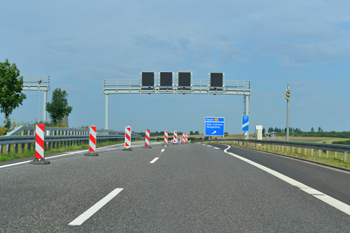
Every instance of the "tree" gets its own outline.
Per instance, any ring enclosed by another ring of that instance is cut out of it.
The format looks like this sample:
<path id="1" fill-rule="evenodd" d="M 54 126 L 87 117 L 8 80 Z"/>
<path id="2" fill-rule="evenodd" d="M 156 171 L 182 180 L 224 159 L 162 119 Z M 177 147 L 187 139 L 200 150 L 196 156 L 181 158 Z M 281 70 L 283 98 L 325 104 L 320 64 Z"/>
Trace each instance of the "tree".
<path id="1" fill-rule="evenodd" d="M 263 128 L 262 133 L 262 135 L 265 135 L 266 131 L 265 128 Z"/>
<path id="2" fill-rule="evenodd" d="M 46 103 L 46 109 L 49 114 L 51 119 L 52 119 L 52 122 L 56 124 L 58 121 L 62 121 L 63 117 L 66 115 L 68 116 L 71 112 L 72 111 L 72 107 L 68 105 L 67 99 L 68 95 L 64 89 L 63 92 L 60 88 L 56 88 L 53 92 L 52 96 L 52 100 L 51 103 L 49 102 Z"/>
<path id="3" fill-rule="evenodd" d="M 199 135 L 199 132 L 197 131 L 194 132 L 195 135 Z"/>
<path id="4" fill-rule="evenodd" d="M 189 135 L 193 135 L 193 130 L 192 132 L 191 130 Z"/>
<path id="5" fill-rule="evenodd" d="M 0 104 L 1 112 L 5 113 L 5 128 L 9 129 L 11 127 L 11 123 L 8 117 L 10 116 L 14 109 L 18 107 L 20 104 L 22 105 L 23 100 L 26 99 L 26 95 L 22 93 L 23 87 L 23 77 L 19 76 L 20 72 L 15 63 L 10 64 L 7 58 L 2 64 L 0 61 Z"/>
<path id="6" fill-rule="evenodd" d="M 311 129 L 312 134 L 313 133 L 315 132 L 313 126 Z"/>

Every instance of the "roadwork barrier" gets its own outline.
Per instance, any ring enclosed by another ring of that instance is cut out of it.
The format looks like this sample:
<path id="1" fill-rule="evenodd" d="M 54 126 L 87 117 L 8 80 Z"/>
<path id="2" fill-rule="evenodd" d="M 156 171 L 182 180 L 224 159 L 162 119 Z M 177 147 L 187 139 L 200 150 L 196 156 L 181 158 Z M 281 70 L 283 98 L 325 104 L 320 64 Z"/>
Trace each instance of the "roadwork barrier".
<path id="1" fill-rule="evenodd" d="M 75 145 L 88 144 L 89 142 L 89 129 L 74 128 L 62 127 L 45 127 L 44 130 L 45 141 L 44 144 L 44 151 Z M 35 126 L 19 126 L 5 136 L 0 136 L 0 153 L 8 153 L 6 154 L 14 153 L 16 154 L 22 151 L 33 151 L 35 146 Z M 109 142 L 124 141 L 124 133 L 120 131 L 106 130 L 96 130 L 96 144 L 105 142 Z M 131 136 L 131 140 L 142 139 L 144 138 L 140 135 L 132 133 Z"/>

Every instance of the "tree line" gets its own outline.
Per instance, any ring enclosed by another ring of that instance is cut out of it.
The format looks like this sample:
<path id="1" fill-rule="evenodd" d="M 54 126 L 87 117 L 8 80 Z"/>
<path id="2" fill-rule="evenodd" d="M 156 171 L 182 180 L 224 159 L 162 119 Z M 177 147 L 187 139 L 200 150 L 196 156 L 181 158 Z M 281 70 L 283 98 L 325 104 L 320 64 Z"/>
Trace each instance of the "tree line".
<path id="1" fill-rule="evenodd" d="M 299 128 L 291 128 L 290 126 L 289 131 L 289 135 L 292 136 L 299 136 L 304 137 L 308 136 L 313 137 L 333 137 L 346 138 L 350 138 L 350 131 L 346 131 L 340 132 L 332 131 L 326 132 L 320 127 L 318 127 L 317 132 L 313 126 L 310 131 L 303 131 Z M 286 135 L 287 128 L 268 127 L 268 133 L 276 132 L 277 137 L 278 136 L 282 136 Z M 265 127 L 263 130 L 263 135 L 265 135 Z"/>
<path id="2" fill-rule="evenodd" d="M 20 74 L 20 71 L 17 67 L 15 63 L 11 64 L 6 58 L 5 62 L 0 62 L 0 109 L 2 114 L 3 112 L 5 116 L 4 127 L 0 126 L 4 129 L 4 134 L 11 130 L 12 125 L 9 117 L 16 108 L 23 104 L 23 100 L 27 99 L 26 98 L 26 94 L 22 93 L 23 89 L 23 78 Z M 53 92 L 52 97 L 52 101 L 46 103 L 46 109 L 51 119 L 51 122 L 40 122 L 50 126 L 54 125 L 61 124 L 64 116 L 68 116 L 72 111 L 72 107 L 68 105 L 67 99 L 68 95 L 66 91 L 59 88 L 56 88 Z"/>

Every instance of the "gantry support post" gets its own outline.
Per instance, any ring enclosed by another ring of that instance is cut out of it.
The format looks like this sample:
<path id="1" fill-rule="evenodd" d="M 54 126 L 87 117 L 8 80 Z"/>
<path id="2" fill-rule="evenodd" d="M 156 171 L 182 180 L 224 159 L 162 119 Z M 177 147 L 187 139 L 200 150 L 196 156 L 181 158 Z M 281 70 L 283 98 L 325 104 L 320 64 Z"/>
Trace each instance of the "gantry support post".
<path id="1" fill-rule="evenodd" d="M 46 122 L 47 120 L 47 112 L 46 108 L 47 98 L 47 91 L 44 91 L 44 95 L 43 100 L 44 98 L 43 103 L 43 122 Z"/>
<path id="2" fill-rule="evenodd" d="M 249 109 L 250 95 L 244 95 L 244 104 L 245 102 L 244 110 L 245 108 L 244 114 L 245 116 L 249 116 Z M 249 131 L 245 131 L 244 134 L 245 135 L 245 139 L 249 139 Z M 250 123 L 250 118 L 249 121 Z"/>
<path id="3" fill-rule="evenodd" d="M 109 95 L 107 94 L 105 94 L 105 129 L 108 129 L 109 125 L 108 127 L 108 112 L 109 108 L 108 110 L 109 104 Z"/>

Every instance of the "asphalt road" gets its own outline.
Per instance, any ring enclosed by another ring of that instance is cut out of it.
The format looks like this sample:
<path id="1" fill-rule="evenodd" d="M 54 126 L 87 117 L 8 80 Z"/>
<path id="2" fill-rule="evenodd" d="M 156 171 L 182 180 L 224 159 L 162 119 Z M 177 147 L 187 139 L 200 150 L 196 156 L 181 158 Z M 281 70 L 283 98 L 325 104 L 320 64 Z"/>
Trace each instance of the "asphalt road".
<path id="1" fill-rule="evenodd" d="M 227 146 L 210 147 L 197 144 L 171 145 L 165 148 L 161 145 L 153 144 L 151 149 L 136 147 L 131 151 L 122 151 L 120 146 L 112 146 L 99 149 L 100 156 L 95 157 L 85 156 L 83 151 L 72 154 L 62 153 L 62 156 L 49 159 L 52 164 L 40 166 L 26 163 L 7 167 L 15 162 L 0 163 L 0 232 L 350 232 L 350 216 L 292 185 L 244 161 L 224 152 Z M 339 185 L 349 185 L 350 174 L 315 165 L 254 151 L 231 147 L 228 151 L 242 156 L 255 158 L 261 156 L 267 156 L 259 162 L 273 165 L 271 169 L 280 169 L 279 172 L 295 170 L 298 181 L 316 183 L 315 189 L 322 188 L 322 183 L 330 182 L 322 192 L 329 190 L 330 195 L 339 195 L 339 200 L 350 193 L 346 189 L 339 189 Z M 327 171 L 327 180 L 321 183 L 318 177 Z M 296 164 L 289 167 L 290 162 Z M 331 179 L 346 179 L 340 181 Z"/>

